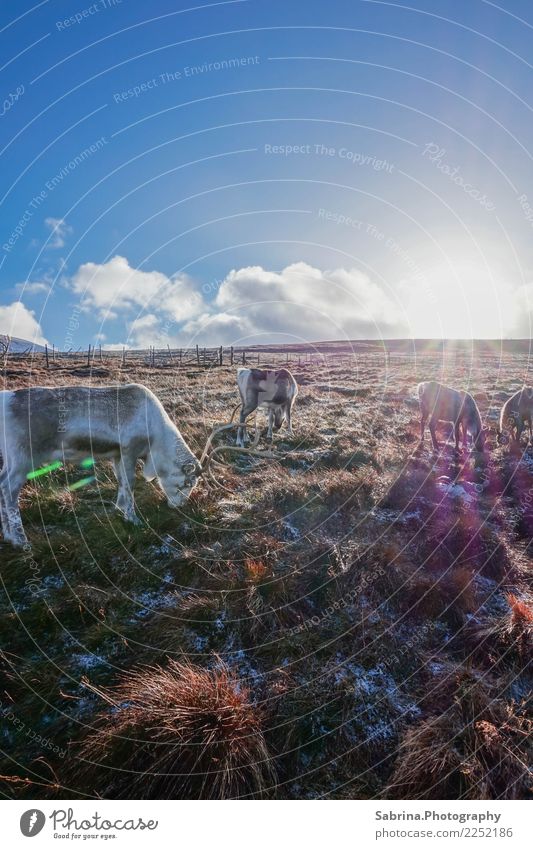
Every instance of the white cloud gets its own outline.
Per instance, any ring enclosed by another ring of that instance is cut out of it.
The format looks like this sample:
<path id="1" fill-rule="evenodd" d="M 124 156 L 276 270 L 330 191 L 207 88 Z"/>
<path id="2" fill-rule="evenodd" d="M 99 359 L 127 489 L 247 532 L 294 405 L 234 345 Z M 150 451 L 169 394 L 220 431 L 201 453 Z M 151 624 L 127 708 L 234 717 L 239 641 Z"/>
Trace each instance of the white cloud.
<path id="1" fill-rule="evenodd" d="M 66 285 L 80 297 L 84 309 L 97 311 L 101 319 L 113 318 L 122 313 L 135 310 L 154 309 L 170 318 L 175 322 L 183 322 L 201 311 L 203 307 L 203 300 L 194 281 L 185 274 L 170 277 L 158 271 L 144 271 L 130 267 L 127 259 L 117 255 L 106 263 L 100 264 L 89 262 L 81 265 L 73 277 L 66 281 Z"/>
<path id="2" fill-rule="evenodd" d="M 339 268 L 323 271 L 304 262 L 294 263 L 279 271 L 271 271 L 257 265 L 231 270 L 217 287 L 213 300 L 203 298 L 200 283 L 183 274 L 170 277 L 160 271 L 145 271 L 131 267 L 127 258 L 116 256 L 104 264 L 85 263 L 65 284 L 78 296 L 84 309 L 102 319 L 121 319 L 120 336 L 133 348 L 230 344 L 241 345 L 341 339 L 411 337 L 475 337 L 528 336 L 530 316 L 533 308 L 533 286 L 517 288 L 504 279 L 503 271 L 488 279 L 480 268 L 470 262 L 456 265 L 452 272 L 443 266 L 425 267 L 425 274 L 395 280 L 393 285 L 375 281 L 356 268 Z M 123 347 L 117 343 L 106 347 Z"/>
<path id="3" fill-rule="evenodd" d="M 45 282 L 26 282 L 17 284 L 15 288 L 23 295 L 29 296 L 41 294 L 48 294 L 51 290 L 51 286 Z"/>
<path id="4" fill-rule="evenodd" d="M 51 231 L 51 237 L 46 246 L 49 249 L 58 249 L 64 247 L 67 235 L 72 232 L 72 227 L 62 218 L 47 217 L 44 223 Z"/>
<path id="5" fill-rule="evenodd" d="M 278 272 L 267 271 L 258 265 L 231 271 L 220 286 L 215 303 L 224 313 L 239 316 L 246 322 L 248 333 L 253 337 L 284 336 L 286 341 L 371 337 L 401 333 L 406 324 L 397 301 L 365 274 L 355 269 L 337 269 L 324 272 L 301 261 Z"/>
<path id="6" fill-rule="evenodd" d="M 0 306 L 0 333 L 6 335 L 20 338 L 36 344 L 45 345 L 47 341 L 35 316 L 34 312 L 29 309 L 19 301 L 5 306 Z"/>

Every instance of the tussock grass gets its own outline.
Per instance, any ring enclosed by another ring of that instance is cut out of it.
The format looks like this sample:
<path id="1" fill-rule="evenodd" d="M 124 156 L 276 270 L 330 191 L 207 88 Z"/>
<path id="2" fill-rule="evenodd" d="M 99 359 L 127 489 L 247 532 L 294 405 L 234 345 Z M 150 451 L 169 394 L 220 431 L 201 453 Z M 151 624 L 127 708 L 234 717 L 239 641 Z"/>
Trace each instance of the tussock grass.
<path id="1" fill-rule="evenodd" d="M 95 726 L 79 747 L 79 762 L 74 766 L 75 776 L 82 775 L 106 797 L 166 799 L 172 798 L 223 799 L 250 796 L 261 797 L 273 789 L 275 774 L 261 728 L 262 714 L 250 699 L 249 692 L 227 666 L 219 662 L 209 669 L 170 660 L 166 667 L 145 667 L 125 675 L 114 688 L 97 692 L 108 706 L 97 715 Z M 105 786 L 100 787 L 101 780 L 105 775 Z"/>
<path id="2" fill-rule="evenodd" d="M 533 723 L 524 714 L 521 706 L 500 699 L 481 683 L 464 674 L 457 680 L 454 699 L 442 715 L 428 717 L 417 727 L 408 730 L 400 746 L 398 759 L 386 790 L 387 798 L 414 799 L 521 799 L 532 790 L 532 782 L 530 770 Z"/>

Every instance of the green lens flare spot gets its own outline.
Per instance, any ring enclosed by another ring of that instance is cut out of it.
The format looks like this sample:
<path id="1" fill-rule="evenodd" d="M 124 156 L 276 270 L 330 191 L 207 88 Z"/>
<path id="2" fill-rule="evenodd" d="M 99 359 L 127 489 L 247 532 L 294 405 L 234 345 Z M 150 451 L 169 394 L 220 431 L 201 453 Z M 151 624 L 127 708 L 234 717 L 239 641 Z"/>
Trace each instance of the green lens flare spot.
<path id="1" fill-rule="evenodd" d="M 94 466 L 95 462 L 94 458 L 90 457 L 88 457 L 81 461 L 80 466 L 83 468 L 90 468 Z"/>
<path id="2" fill-rule="evenodd" d="M 27 474 L 27 479 L 30 480 L 34 479 L 62 468 L 62 464 L 59 460 L 41 468 L 32 471 Z"/>
<path id="3" fill-rule="evenodd" d="M 96 480 L 96 478 L 94 475 L 89 477 L 83 478 L 68 487 L 69 491 L 74 491 L 88 485 Z"/>

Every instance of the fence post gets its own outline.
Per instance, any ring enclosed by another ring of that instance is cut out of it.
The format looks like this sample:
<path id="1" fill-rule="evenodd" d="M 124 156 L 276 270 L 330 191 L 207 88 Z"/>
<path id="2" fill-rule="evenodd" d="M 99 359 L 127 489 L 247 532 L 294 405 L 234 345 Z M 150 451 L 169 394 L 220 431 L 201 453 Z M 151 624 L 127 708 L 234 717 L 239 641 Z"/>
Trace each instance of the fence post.
<path id="1" fill-rule="evenodd" d="M 224 347 L 220 346 L 219 351 L 219 365 L 222 366 L 223 364 L 223 348 Z"/>
<path id="2" fill-rule="evenodd" d="M 56 356 L 55 355 L 55 344 L 53 344 L 52 347 L 52 359 L 55 363 Z"/>
<path id="3" fill-rule="evenodd" d="M 91 350 L 91 346 L 90 342 L 88 346 L 87 361 L 87 367 L 90 367 L 90 360 Z"/>
<path id="4" fill-rule="evenodd" d="M 170 361 L 172 362 L 172 355 L 171 351 L 170 346 L 171 345 L 167 344 L 169 356 Z"/>
<path id="5" fill-rule="evenodd" d="M 49 363 L 48 348 L 46 344 L 45 346 L 45 352 L 46 366 L 47 370 L 49 367 Z"/>
<path id="6" fill-rule="evenodd" d="M 197 363 L 199 367 L 200 365 L 200 358 L 199 347 L 197 343 L 196 347 L 196 351 Z"/>
<path id="7" fill-rule="evenodd" d="M 233 346 L 231 346 L 230 351 L 230 363 L 233 367 L 234 361 L 234 350 Z"/>
<path id="8" fill-rule="evenodd" d="M 182 350 L 180 347 L 179 352 L 179 363 L 181 369 L 182 361 Z"/>
<path id="9" fill-rule="evenodd" d="M 122 353 L 122 364 L 123 368 L 125 366 L 126 358 L 126 350 L 124 345 Z"/>
<path id="10" fill-rule="evenodd" d="M 245 365 L 246 363 L 246 353 L 243 349 L 242 356 L 242 364 Z"/>

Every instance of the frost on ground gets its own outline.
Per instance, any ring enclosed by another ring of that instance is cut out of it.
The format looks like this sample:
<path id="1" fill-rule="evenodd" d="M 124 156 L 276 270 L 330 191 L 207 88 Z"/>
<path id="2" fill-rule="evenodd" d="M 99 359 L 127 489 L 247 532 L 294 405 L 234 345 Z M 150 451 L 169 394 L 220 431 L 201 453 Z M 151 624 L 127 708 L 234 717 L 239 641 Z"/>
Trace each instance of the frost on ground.
<path id="1" fill-rule="evenodd" d="M 169 774 L 191 773 L 179 792 L 194 798 L 208 791 L 194 771 L 199 743 L 206 772 L 234 757 L 243 758 L 231 793 L 292 798 L 375 798 L 389 794 L 396 798 L 503 798 L 513 785 L 524 796 L 527 780 L 518 767 L 532 756 L 528 710 L 531 691 L 533 487 L 531 454 L 499 446 L 492 431 L 484 461 L 472 451 L 455 453 L 448 425 L 441 427 L 441 451 L 420 445 L 415 384 L 431 377 L 472 391 L 490 425 L 527 364 L 510 357 L 495 368 L 488 360 L 443 365 L 439 358 L 393 359 L 386 367 L 382 356 L 367 354 L 356 362 L 348 354 L 299 364 L 293 437 L 281 429 L 273 444 L 282 457 L 275 462 L 224 455 L 216 471 L 219 489 L 202 484 L 179 510 L 168 509 L 158 489 L 138 476 L 136 494 L 143 525 L 132 528 L 111 510 L 116 490 L 110 470 L 103 464 L 96 483 L 65 496 L 66 476 L 60 469 L 23 494 L 22 509 L 32 546 L 32 559 L 3 545 L 0 625 L 3 713 L 15 707 L 21 724 L 11 722 L 4 738 L 3 789 L 5 796 L 62 798 L 154 795 L 162 750 L 153 742 L 168 732 Z M 153 368 L 132 358 L 125 371 L 110 362 L 107 377 L 94 375 L 94 383 L 138 380 L 158 394 L 199 457 L 212 424 L 228 419 L 237 400 L 233 368 L 202 369 Z M 53 371 L 9 376 L 8 388 L 37 383 L 82 382 L 82 377 Z M 52 738 L 73 764 L 89 744 L 82 777 L 41 743 Z M 142 754 L 143 787 L 135 789 L 123 764 Z M 249 753 L 270 766 L 265 788 L 245 765 Z M 113 729 L 124 720 L 128 750 Z M 241 720 L 252 748 L 242 745 Z"/>

